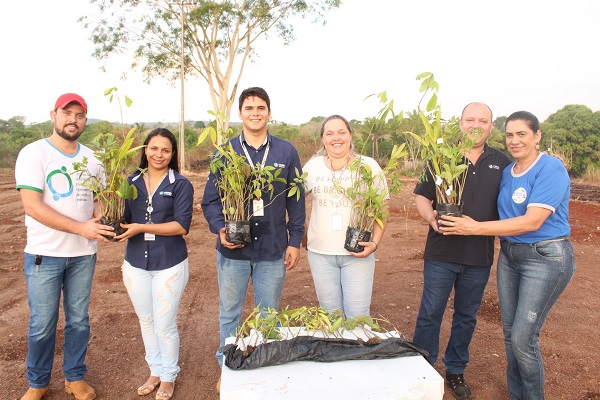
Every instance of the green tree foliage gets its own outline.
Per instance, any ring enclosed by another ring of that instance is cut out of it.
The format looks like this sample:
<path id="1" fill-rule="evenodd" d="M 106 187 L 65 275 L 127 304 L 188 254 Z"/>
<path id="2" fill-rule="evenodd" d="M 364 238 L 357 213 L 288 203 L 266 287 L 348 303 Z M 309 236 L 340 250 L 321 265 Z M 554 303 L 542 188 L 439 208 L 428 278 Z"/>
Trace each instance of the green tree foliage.
<path id="1" fill-rule="evenodd" d="M 7 133 L 17 128 L 24 128 L 25 126 L 25 117 L 20 116 L 16 116 L 6 120 L 0 119 L 0 133 Z"/>
<path id="2" fill-rule="evenodd" d="M 13 168 L 19 151 L 26 145 L 40 138 L 39 133 L 35 130 L 22 127 L 14 128 L 8 133 L 0 133 L 0 140 L 3 144 L 0 148 L 0 168 Z"/>
<path id="3" fill-rule="evenodd" d="M 80 142 L 88 146 L 92 143 L 93 139 L 100 134 L 107 132 L 115 132 L 113 124 L 107 121 L 99 121 L 94 123 L 86 125 L 86 127 L 79 139 Z"/>
<path id="4" fill-rule="evenodd" d="M 505 133 L 505 125 L 507 118 L 506 116 L 498 116 L 493 122 L 493 128 L 487 140 L 488 145 L 501 151 L 510 156 L 506 146 Z"/>
<path id="5" fill-rule="evenodd" d="M 506 116 L 499 116 L 493 121 L 494 129 L 499 130 L 497 131 L 504 132 L 505 130 L 505 125 L 507 118 Z"/>
<path id="6" fill-rule="evenodd" d="M 423 125 L 418 111 L 415 109 L 402 114 L 403 118 L 397 122 L 397 126 L 393 127 L 394 132 L 392 136 L 396 145 L 405 142 L 406 146 L 405 150 L 407 151 L 409 157 L 409 161 L 407 165 L 412 172 L 421 171 L 423 167 L 419 161 L 418 163 L 418 155 L 420 152 L 422 146 L 421 142 L 417 140 L 411 135 L 406 135 L 405 132 L 411 132 L 423 138 L 425 134 L 425 129 Z"/>
<path id="7" fill-rule="evenodd" d="M 185 148 L 190 148 L 190 146 L 195 146 L 197 142 L 198 135 L 199 133 L 197 129 L 186 126 L 184 130 L 185 146 Z"/>
<path id="8" fill-rule="evenodd" d="M 34 141 L 51 135 L 52 131 L 52 124 L 50 121 L 43 123 L 39 123 L 25 126 L 25 117 L 18 116 L 13 117 L 8 120 L 4 120 L 0 119 L 0 140 L 2 144 L 0 147 L 0 168 L 13 168 L 19 151 L 26 145 Z"/>
<path id="9" fill-rule="evenodd" d="M 562 157 L 571 173 L 578 175 L 583 174 L 588 165 L 600 170 L 600 112 L 592 112 L 588 107 L 580 105 L 567 105 L 549 117 L 541 126 L 542 132 L 541 150 L 550 150 Z M 403 173 L 410 174 L 420 172 L 423 166 L 419 157 L 420 143 L 404 132 L 411 132 L 424 137 L 424 128 L 417 110 L 405 112 L 397 112 L 393 118 L 389 118 L 381 128 L 382 135 L 377 138 L 378 155 L 377 160 L 381 165 L 385 165 L 394 145 L 406 144 L 405 149 L 409 154 Z M 25 118 L 17 116 L 6 120 L 0 119 L 0 139 L 4 145 L 0 147 L 0 168 L 13 168 L 18 153 L 26 144 L 51 135 L 53 128 L 52 121 L 25 125 Z M 269 127 L 270 133 L 294 142 L 303 163 L 312 157 L 320 146 L 320 129 L 324 116 L 315 116 L 308 122 L 298 125 L 287 124 L 282 122 L 272 121 Z M 186 159 L 193 169 L 208 168 L 209 155 L 215 150 L 209 142 L 199 147 L 194 146 L 201 128 L 191 127 L 191 121 L 185 128 Z M 354 133 L 354 140 L 356 151 L 371 155 L 374 148 L 369 135 L 371 118 L 365 118 L 365 123 L 351 118 L 350 123 Z M 105 121 L 88 124 L 80 139 L 83 144 L 89 145 L 94 137 L 103 132 L 123 132 L 123 126 Z M 494 128 L 488 139 L 488 144 L 507 153 L 505 141 L 504 124 L 506 117 L 502 116 L 494 120 Z M 242 125 L 233 123 L 230 127 L 233 135 L 239 134 Z M 176 132 L 177 126 L 166 127 Z M 209 125 L 215 127 L 217 122 L 213 120 Z M 145 124 L 139 123 L 138 128 Z"/>
<path id="10" fill-rule="evenodd" d="M 549 116 L 547 120 L 540 125 L 543 133 L 540 145 L 541 149 L 557 153 L 567 157 L 569 167 L 569 171 L 577 175 L 581 175 L 589 165 L 600 168 L 600 111 L 594 112 L 585 105 L 566 105 L 555 113 Z"/>
<path id="11" fill-rule="evenodd" d="M 105 60 L 111 55 L 133 51 L 132 69 L 140 66 L 148 82 L 157 75 L 172 80 L 180 79 L 181 55 L 182 50 L 181 39 L 182 25 L 184 36 L 184 74 L 201 76 L 208 84 L 208 89 L 217 118 L 222 119 L 217 126 L 227 131 L 231 111 L 245 63 L 255 55 L 255 42 L 262 36 L 279 36 L 286 45 L 294 39 L 294 30 L 290 19 L 295 16 L 313 16 L 315 22 L 324 21 L 324 12 L 340 6 L 341 0 L 316 0 L 312 1 L 296 0 L 181 1 L 161 0 L 89 0 L 96 5 L 103 18 L 91 23 L 86 16 L 79 18 L 86 28 L 91 29 L 91 39 L 96 47 L 93 55 L 98 59 Z"/>
<path id="12" fill-rule="evenodd" d="M 359 135 L 355 135 L 356 143 L 359 154 L 368 154 L 373 158 L 377 160 L 381 163 L 382 159 L 382 153 L 380 153 L 380 144 L 391 137 L 390 121 L 402 119 L 402 112 L 397 116 L 393 109 L 394 105 L 394 100 L 388 100 L 386 91 L 381 93 L 369 95 L 365 100 L 375 96 L 378 99 L 380 107 L 377 116 L 365 118 L 364 122 L 360 128 L 354 131 Z M 389 155 L 391 152 L 391 147 L 387 146 L 386 154 Z"/>
<path id="13" fill-rule="evenodd" d="M 298 136 L 299 132 L 298 126 L 288 124 L 284 122 L 278 122 L 271 119 L 268 129 L 270 133 L 276 136 L 289 141 L 293 138 Z"/>
<path id="14" fill-rule="evenodd" d="M 488 145 L 492 147 L 502 151 L 506 154 L 510 156 L 510 154 L 507 150 L 506 143 L 504 127 L 500 130 L 493 128 L 487 140 Z"/>
<path id="15" fill-rule="evenodd" d="M 145 122 L 136 122 L 135 125 L 137 132 L 139 132 L 141 134 L 145 133 L 147 131 L 147 127 Z"/>

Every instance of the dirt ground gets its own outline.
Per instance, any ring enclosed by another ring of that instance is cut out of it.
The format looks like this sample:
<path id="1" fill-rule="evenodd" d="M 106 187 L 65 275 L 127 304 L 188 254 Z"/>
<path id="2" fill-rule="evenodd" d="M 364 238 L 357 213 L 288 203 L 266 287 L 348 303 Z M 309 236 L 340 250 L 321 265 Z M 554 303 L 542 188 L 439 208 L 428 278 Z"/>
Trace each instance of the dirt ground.
<path id="1" fill-rule="evenodd" d="M 577 270 L 574 278 L 550 314 L 541 335 L 541 346 L 546 368 L 546 391 L 548 399 L 600 399 L 600 361 L 598 357 L 600 317 L 600 270 L 597 263 L 600 256 L 600 187 L 573 182 L 571 209 L 572 240 L 576 251 Z M 122 281 L 120 269 L 125 244 L 100 244 L 90 309 L 91 337 L 86 361 L 89 371 L 86 378 L 96 389 L 99 399 L 140 399 L 135 389 L 146 380 L 148 374 L 138 322 Z M 218 343 L 218 294 L 216 278 L 214 240 L 201 213 L 200 201 L 206 179 L 206 173 L 189 173 L 196 191 L 195 212 L 191 231 L 187 238 L 189 248 L 190 278 L 179 312 L 179 325 L 181 337 L 180 374 L 176 383 L 175 399 L 219 399 L 214 387 L 220 371 L 213 355 Z M 25 366 L 27 343 L 28 310 L 25 280 L 22 270 L 25 241 L 24 215 L 12 171 L 0 171 L 0 238 L 4 245 L 0 247 L 0 383 L 0 399 L 19 399 L 26 389 Z M 417 214 L 410 195 L 415 180 L 406 180 L 403 192 L 393 198 L 389 225 L 378 252 L 371 314 L 386 316 L 408 339 L 412 336 L 422 289 L 422 257 L 427 227 Z M 494 268 L 479 313 L 477 329 L 471 347 L 471 360 L 465 376 L 473 389 L 474 399 L 509 399 L 505 378 L 505 359 Z M 304 250 L 300 264 L 288 274 L 280 305 L 293 307 L 318 305 Z M 62 356 L 62 323 L 61 317 L 52 379 L 47 400 L 69 398 L 63 393 Z M 440 353 L 443 353 L 448 337 L 452 310 L 450 301 L 442 329 Z M 453 399 L 447 388 L 443 399 Z M 443 367 L 439 361 L 435 368 L 442 374 Z M 246 313 L 253 306 L 247 300 Z"/>

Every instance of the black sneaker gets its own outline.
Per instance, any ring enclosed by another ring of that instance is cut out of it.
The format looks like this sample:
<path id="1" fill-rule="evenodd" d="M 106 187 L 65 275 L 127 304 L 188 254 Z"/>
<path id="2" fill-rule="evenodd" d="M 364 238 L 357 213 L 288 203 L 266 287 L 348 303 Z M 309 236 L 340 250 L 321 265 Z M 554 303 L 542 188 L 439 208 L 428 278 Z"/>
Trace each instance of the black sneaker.
<path id="1" fill-rule="evenodd" d="M 467 384 L 464 379 L 464 374 L 453 374 L 446 372 L 446 380 L 449 385 L 452 389 L 454 397 L 460 400 L 466 399 L 470 399 L 472 393 L 470 388 Z"/>

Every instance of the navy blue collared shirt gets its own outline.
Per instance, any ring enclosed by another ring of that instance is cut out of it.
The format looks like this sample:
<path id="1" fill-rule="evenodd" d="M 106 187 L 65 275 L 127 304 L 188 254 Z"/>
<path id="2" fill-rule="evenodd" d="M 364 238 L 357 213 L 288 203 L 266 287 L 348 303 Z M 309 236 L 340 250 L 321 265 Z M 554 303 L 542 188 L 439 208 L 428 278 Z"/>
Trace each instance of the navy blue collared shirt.
<path id="1" fill-rule="evenodd" d="M 129 182 L 137 187 L 138 197 L 133 200 L 127 200 L 125 204 L 125 220 L 129 223 L 137 223 L 144 224 L 150 221 L 155 224 L 176 221 L 189 233 L 193 209 L 193 187 L 189 180 L 170 168 L 168 174 L 156 190 L 152 199 L 152 212 L 148 213 L 148 193 L 142 173 L 131 174 L 128 178 Z M 128 239 L 125 254 L 125 260 L 135 267 L 147 270 L 163 270 L 179 264 L 187 258 L 187 249 L 185 240 L 182 235 L 176 236 L 164 236 L 156 235 L 154 240 L 145 240 L 144 232 Z"/>
<path id="2" fill-rule="evenodd" d="M 296 176 L 295 169 L 301 174 L 302 168 L 298 154 L 292 143 L 268 134 L 266 143 L 256 149 L 246 142 L 242 132 L 241 137 L 254 164 L 261 163 L 267 147 L 269 146 L 268 154 L 265 164 L 281 168 L 280 177 L 284 178 L 287 183 L 275 182 L 273 197 L 277 196 L 272 203 L 264 208 L 264 216 L 252 216 L 251 221 L 251 232 L 253 242 L 240 249 L 228 249 L 222 246 L 218 235 L 221 228 L 225 227 L 225 220 L 222 210 L 222 206 L 215 182 L 215 175 L 211 172 L 208 177 L 201 206 L 211 232 L 217 234 L 216 249 L 226 258 L 241 260 L 262 261 L 272 261 L 280 259 L 284 255 L 288 245 L 293 247 L 300 248 L 300 243 L 304 233 L 305 208 L 304 190 L 301 186 L 301 195 L 298 201 L 295 196 L 287 197 L 287 193 L 278 194 L 288 189 L 291 183 Z M 244 155 L 239 135 L 230 141 L 236 153 Z M 263 197 L 265 204 L 269 204 L 270 200 L 269 194 L 264 193 Z"/>

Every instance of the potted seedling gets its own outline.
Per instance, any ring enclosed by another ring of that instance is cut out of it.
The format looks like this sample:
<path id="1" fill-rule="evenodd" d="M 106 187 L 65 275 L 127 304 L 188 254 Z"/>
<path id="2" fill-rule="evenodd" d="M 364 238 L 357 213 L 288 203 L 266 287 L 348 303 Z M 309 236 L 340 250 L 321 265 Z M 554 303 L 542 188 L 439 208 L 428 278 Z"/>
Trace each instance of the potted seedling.
<path id="1" fill-rule="evenodd" d="M 407 154 L 404 150 L 405 144 L 394 146 L 389 161 L 381 172 L 375 173 L 371 167 L 363 161 L 361 156 L 357 156 L 353 162 L 348 166 L 351 178 L 350 186 L 342 190 L 344 195 L 351 201 L 353 207 L 348 227 L 346 233 L 344 248 L 351 252 L 361 252 L 365 248 L 357 243 L 370 241 L 375 222 L 383 229 L 388 212 L 388 205 L 385 201 L 389 194 L 388 192 L 397 193 L 401 187 L 401 182 L 397 176 L 397 168 L 402 158 Z M 386 182 L 389 178 L 389 183 L 386 190 Z"/>
<path id="2" fill-rule="evenodd" d="M 253 210 L 252 204 L 253 200 L 264 199 L 266 203 L 263 208 L 267 207 L 279 196 L 286 192 L 288 197 L 296 196 L 298 201 L 301 194 L 300 188 L 306 175 L 300 175 L 298 170 L 295 171 L 296 177 L 286 190 L 274 195 L 275 188 L 274 183 L 279 182 L 287 185 L 287 180 L 280 176 L 282 170 L 278 167 L 257 163 L 251 166 L 244 155 L 237 154 L 230 141 L 218 146 L 216 138 L 219 133 L 214 127 L 208 126 L 199 137 L 198 144 L 210 137 L 216 150 L 210 162 L 210 167 L 222 206 L 222 210 L 225 220 L 226 238 L 230 243 L 239 244 L 245 244 L 252 243 L 252 238 L 250 232 L 250 219 L 258 210 Z"/>
<path id="3" fill-rule="evenodd" d="M 366 163 L 361 155 L 357 155 L 352 163 L 347 167 L 350 174 L 350 186 L 342 187 L 339 183 L 335 183 L 337 190 L 343 194 L 352 203 L 352 211 L 346 233 L 344 248 L 349 251 L 357 253 L 363 251 L 364 247 L 357 243 L 362 242 L 367 242 L 371 240 L 374 224 L 376 223 L 383 229 L 388 212 L 388 206 L 386 200 L 390 192 L 395 193 L 399 192 L 402 183 L 398 177 L 397 168 L 402 158 L 407 154 L 404 150 L 405 144 L 394 145 L 387 165 L 380 171 L 374 171 L 372 167 Z M 371 125 L 371 129 L 378 129 L 386 124 L 389 114 L 394 118 L 393 101 L 388 102 L 386 92 L 377 95 L 382 105 L 377 117 Z M 371 131 L 368 136 L 373 136 Z"/>
<path id="4" fill-rule="evenodd" d="M 83 184 L 93 191 L 101 209 L 102 216 L 100 223 L 106 225 L 113 226 L 116 236 L 124 232 L 120 225 L 124 221 L 123 217 L 125 205 L 125 200 L 137 198 L 137 191 L 135 186 L 129 184 L 127 178 L 134 168 L 135 160 L 139 155 L 138 150 L 144 146 L 133 146 L 136 127 L 132 127 L 124 136 L 108 132 L 97 135 L 89 145 L 94 151 L 94 155 L 102 165 L 101 174 L 93 176 L 88 169 L 88 161 L 86 157 L 80 162 L 73 163 L 74 173 L 85 177 Z M 104 95 L 109 97 L 111 103 L 118 88 L 110 88 L 105 91 Z M 129 107 L 133 102 L 125 95 L 125 104 Z M 114 240 L 109 236 L 105 236 L 108 240 Z M 121 108 L 120 99 L 117 99 Z"/>
<path id="5" fill-rule="evenodd" d="M 273 166 L 267 166 L 257 163 L 252 168 L 248 163 L 245 156 L 237 154 L 230 143 L 215 147 L 217 151 L 211 161 L 210 168 L 215 177 L 215 184 L 219 193 L 225 219 L 226 235 L 229 242 L 239 244 L 251 243 L 250 226 L 250 219 L 257 210 L 252 210 L 252 200 L 261 199 L 265 194 L 270 199 L 274 199 L 274 182 L 280 182 L 285 184 L 286 180 L 280 177 L 281 169 Z"/>
<path id="6" fill-rule="evenodd" d="M 421 158 L 427 166 L 420 178 L 421 181 L 432 177 L 435 183 L 436 193 L 436 209 L 440 215 L 462 216 L 462 196 L 467 176 L 468 166 L 463 155 L 472 149 L 477 135 L 468 135 L 461 132 L 458 123 L 458 119 L 454 117 L 447 121 L 441 119 L 441 107 L 438 103 L 437 94 L 439 87 L 438 83 L 434 80 L 433 74 L 427 72 L 419 75 L 416 80 L 422 80 L 419 92 L 424 93 L 417 109 L 425 130 L 424 136 L 420 136 L 412 132 L 407 132 L 421 144 Z M 427 115 L 421 108 L 421 103 L 427 94 L 432 94 L 426 106 Z"/>

